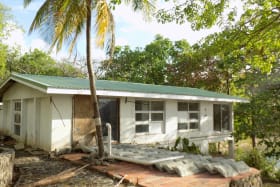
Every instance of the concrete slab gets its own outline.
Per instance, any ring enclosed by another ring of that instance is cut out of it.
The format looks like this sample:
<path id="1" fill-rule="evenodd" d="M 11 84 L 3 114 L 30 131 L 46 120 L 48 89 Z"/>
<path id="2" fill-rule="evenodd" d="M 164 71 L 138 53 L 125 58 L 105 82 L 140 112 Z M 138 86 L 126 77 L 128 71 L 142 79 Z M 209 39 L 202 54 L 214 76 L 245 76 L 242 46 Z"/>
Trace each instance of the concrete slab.
<path id="1" fill-rule="evenodd" d="M 164 171 L 171 174 L 176 174 L 182 177 L 192 175 L 203 172 L 207 171 L 211 174 L 219 174 L 224 177 L 232 177 L 237 175 L 248 171 L 249 167 L 243 162 L 237 162 L 231 159 L 227 159 L 220 157 L 215 157 L 199 155 L 189 154 L 175 151 L 171 151 L 164 149 L 159 149 L 154 147 L 150 147 L 143 145 L 121 144 L 113 144 L 112 147 L 112 153 L 111 157 L 115 159 L 132 163 L 144 165 L 153 165 L 160 171 Z"/>
<path id="2" fill-rule="evenodd" d="M 174 152 L 162 149 L 158 149 L 156 148 L 138 145 L 124 144 L 115 144 L 117 145 L 112 145 L 112 153 L 111 157 L 120 160 L 145 165 L 151 165 L 155 164 L 159 162 L 178 159 L 184 157 L 184 154 L 179 152 Z"/>
<path id="3" fill-rule="evenodd" d="M 261 172 L 251 167 L 249 171 L 237 176 L 233 177 L 229 177 L 225 178 L 220 175 L 213 175 L 206 172 L 200 173 L 193 175 L 182 177 L 173 174 L 169 174 L 165 172 L 161 172 L 154 168 L 147 166 L 140 165 L 132 163 L 122 162 L 117 162 L 111 164 L 107 166 L 89 166 L 88 169 L 92 169 L 100 172 L 110 176 L 113 178 L 120 178 L 124 177 L 125 181 L 133 183 L 136 185 L 145 187 L 154 186 L 161 186 L 159 187 L 167 186 L 171 186 L 198 187 L 228 187 L 232 181 L 238 181 L 244 178 L 252 177 L 260 174 Z M 60 157 L 69 160 L 77 164 L 83 165 L 87 164 L 83 160 L 79 160 L 78 157 L 82 158 L 83 154 L 68 154 L 62 156 Z"/>

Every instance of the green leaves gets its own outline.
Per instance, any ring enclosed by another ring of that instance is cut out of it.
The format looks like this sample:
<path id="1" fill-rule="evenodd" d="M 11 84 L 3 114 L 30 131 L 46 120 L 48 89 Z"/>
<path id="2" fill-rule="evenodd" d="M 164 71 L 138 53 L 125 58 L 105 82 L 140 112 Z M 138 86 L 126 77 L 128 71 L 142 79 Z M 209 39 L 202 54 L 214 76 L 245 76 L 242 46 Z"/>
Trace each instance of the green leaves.
<path id="1" fill-rule="evenodd" d="M 77 68 L 76 68 L 72 65 L 66 62 L 57 62 L 48 54 L 44 52 L 37 49 L 35 49 L 35 50 L 27 52 L 24 55 L 20 56 L 19 54 L 15 54 L 15 56 L 9 62 L 8 66 L 10 66 L 11 70 L 15 72 L 32 74 L 45 75 L 69 76 L 72 77 L 81 77 L 85 75 Z M 9 55 L 14 55 L 10 53 Z"/>
<path id="2" fill-rule="evenodd" d="M 159 22 L 164 23 L 175 21 L 178 24 L 182 24 L 188 21 L 189 22 L 191 23 L 192 29 L 197 30 L 199 30 L 205 28 L 209 28 L 215 24 L 219 18 L 221 18 L 223 12 L 227 6 L 228 2 L 228 0 L 220 0 L 216 1 L 206 0 L 195 0 L 191 1 L 186 1 L 183 3 L 174 3 L 174 7 L 170 9 L 161 9 L 157 11 L 156 17 Z"/>

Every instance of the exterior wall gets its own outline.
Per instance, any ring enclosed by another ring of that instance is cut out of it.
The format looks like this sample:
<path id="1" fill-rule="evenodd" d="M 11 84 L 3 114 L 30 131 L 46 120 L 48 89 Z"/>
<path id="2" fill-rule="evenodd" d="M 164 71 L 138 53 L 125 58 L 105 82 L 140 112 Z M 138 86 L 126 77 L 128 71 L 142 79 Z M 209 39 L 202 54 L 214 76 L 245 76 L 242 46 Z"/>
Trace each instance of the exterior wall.
<path id="1" fill-rule="evenodd" d="M 164 133 L 154 134 L 145 133 L 137 134 L 135 132 L 135 98 L 128 98 L 126 101 L 123 97 L 120 101 L 120 143 L 136 143 L 140 144 L 162 142 L 169 144 L 174 142 L 177 137 L 183 137 L 187 138 L 192 142 L 196 144 L 201 146 L 201 151 L 207 153 L 208 151 L 208 143 L 229 140 L 231 132 L 215 132 L 213 129 L 213 102 L 200 102 L 200 120 L 199 129 L 195 130 L 178 130 L 177 127 L 178 122 L 177 101 L 175 100 L 165 100 L 165 120 Z"/>
<path id="2" fill-rule="evenodd" d="M 38 118 L 36 118 L 37 125 L 36 126 L 36 140 L 38 140 L 37 147 L 41 148 L 45 150 L 50 151 L 51 149 L 51 112 L 50 97 L 46 97 L 42 98 L 38 98 L 36 102 L 36 112 L 38 116 Z"/>
<path id="3" fill-rule="evenodd" d="M 135 104 L 134 106 L 135 99 L 129 98 L 127 102 L 125 98 L 121 98 L 120 101 L 120 143 L 130 143 L 134 141 L 135 131 Z"/>
<path id="4" fill-rule="evenodd" d="M 1 130 L 6 134 L 11 136 L 19 141 L 35 147 L 39 147 L 46 150 L 50 150 L 51 145 L 50 142 L 50 134 L 51 130 L 50 125 L 50 100 L 49 96 L 41 92 L 23 85 L 21 84 L 15 83 L 4 93 L 3 98 L 3 118 L 1 118 Z M 13 100 L 20 100 L 22 104 L 21 105 L 21 136 L 14 135 L 13 118 Z"/>
<path id="5" fill-rule="evenodd" d="M 11 130 L 11 126 L 9 125 L 11 122 L 11 118 L 9 117 L 11 112 L 10 109 L 10 101 L 6 101 L 8 100 L 4 101 L 3 102 L 2 109 L 1 111 L 2 115 L 0 119 L 0 123 L 1 123 L 0 127 L 0 131 L 5 134 L 9 134 Z"/>
<path id="6" fill-rule="evenodd" d="M 72 95 L 52 95 L 51 98 L 51 120 L 52 118 L 51 125 L 51 149 L 52 151 L 56 150 L 57 151 L 68 148 L 70 149 L 71 148 L 72 130 Z"/>
<path id="7" fill-rule="evenodd" d="M 3 107 L 0 125 L 0 130 L 27 144 L 50 151 L 59 150 L 67 148 L 71 148 L 72 141 L 73 109 L 73 95 L 48 95 L 15 82 L 6 92 L 3 97 Z M 208 143 L 228 140 L 232 140 L 230 131 L 226 132 L 215 132 L 213 129 L 213 102 L 200 102 L 200 120 L 199 129 L 195 130 L 178 130 L 178 121 L 177 100 L 164 100 L 165 104 L 164 123 L 162 133 L 135 133 L 135 98 L 120 98 L 120 143 L 136 143 L 140 144 L 149 143 L 163 142 L 167 144 L 173 143 L 178 136 L 187 138 L 192 142 L 201 146 L 201 150 L 206 153 L 208 150 Z M 13 100 L 21 100 L 22 104 L 22 119 L 21 136 L 15 136 L 12 122 L 13 116 Z M 146 97 L 140 100 L 148 100 Z M 231 108 L 232 116 L 233 113 Z"/>

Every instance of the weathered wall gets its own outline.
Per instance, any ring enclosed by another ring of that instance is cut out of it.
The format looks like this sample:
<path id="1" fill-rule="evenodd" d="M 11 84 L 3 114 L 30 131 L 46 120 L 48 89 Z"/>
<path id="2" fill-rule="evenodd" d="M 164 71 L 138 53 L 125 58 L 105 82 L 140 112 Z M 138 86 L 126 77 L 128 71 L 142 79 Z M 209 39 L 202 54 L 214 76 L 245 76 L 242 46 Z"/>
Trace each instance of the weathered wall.
<path id="1" fill-rule="evenodd" d="M 163 133 L 159 133 L 155 134 L 147 133 L 135 134 L 135 98 L 128 98 L 126 103 L 125 97 L 120 100 L 120 143 L 149 143 L 162 142 L 169 143 L 173 142 L 178 136 L 185 137 L 189 139 L 198 145 L 204 146 L 203 151 L 207 152 L 209 142 L 215 142 L 220 141 L 227 140 L 230 135 L 230 132 L 217 132 L 213 131 L 213 102 L 200 102 L 200 128 L 197 130 L 178 130 L 177 125 L 178 121 L 177 102 L 176 100 L 165 100 L 165 123 Z"/>
<path id="2" fill-rule="evenodd" d="M 59 151 L 60 149 L 71 148 L 72 128 L 72 95 L 52 95 L 50 104 L 51 110 L 51 120 L 52 118 L 51 125 L 51 150 L 54 151 L 54 150 Z"/>
<path id="3" fill-rule="evenodd" d="M 121 98 L 120 101 L 120 143 L 130 143 L 134 140 L 135 132 L 135 121 L 134 116 L 135 110 L 134 99 L 128 99 L 128 102 L 126 102 L 125 98 Z"/>
<path id="4" fill-rule="evenodd" d="M 50 100 L 47 94 L 28 87 L 21 84 L 15 83 L 7 90 L 3 96 L 3 118 L 1 118 L 2 125 L 1 126 L 2 130 L 7 134 L 10 135 L 18 140 L 30 145 L 37 147 L 40 147 L 49 151 L 50 145 Z M 19 100 L 22 102 L 21 123 L 21 136 L 14 135 L 13 120 L 13 100 Z"/>

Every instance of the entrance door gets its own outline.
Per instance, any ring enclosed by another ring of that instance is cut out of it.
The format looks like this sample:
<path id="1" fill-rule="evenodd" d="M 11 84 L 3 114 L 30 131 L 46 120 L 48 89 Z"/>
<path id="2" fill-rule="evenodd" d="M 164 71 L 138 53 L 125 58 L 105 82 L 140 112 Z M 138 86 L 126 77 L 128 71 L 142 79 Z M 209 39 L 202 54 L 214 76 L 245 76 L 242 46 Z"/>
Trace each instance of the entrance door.
<path id="1" fill-rule="evenodd" d="M 106 125 L 106 123 L 110 123 L 112 128 L 112 140 L 119 141 L 119 100 L 115 98 L 99 98 L 99 106 L 102 123 L 103 129 L 103 135 L 106 136 L 108 135 Z"/>

